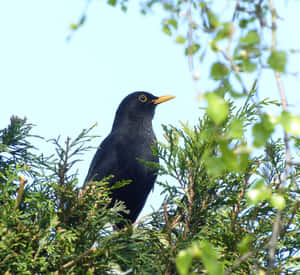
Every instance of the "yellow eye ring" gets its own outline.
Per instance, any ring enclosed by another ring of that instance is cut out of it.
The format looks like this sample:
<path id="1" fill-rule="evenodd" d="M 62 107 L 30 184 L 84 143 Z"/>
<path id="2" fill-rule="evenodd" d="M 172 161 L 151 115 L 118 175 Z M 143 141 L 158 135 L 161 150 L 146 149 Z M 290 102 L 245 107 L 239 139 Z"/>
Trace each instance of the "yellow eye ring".
<path id="1" fill-rule="evenodd" d="M 140 102 L 145 103 L 147 100 L 147 96 L 143 94 L 139 96 L 138 99 Z"/>

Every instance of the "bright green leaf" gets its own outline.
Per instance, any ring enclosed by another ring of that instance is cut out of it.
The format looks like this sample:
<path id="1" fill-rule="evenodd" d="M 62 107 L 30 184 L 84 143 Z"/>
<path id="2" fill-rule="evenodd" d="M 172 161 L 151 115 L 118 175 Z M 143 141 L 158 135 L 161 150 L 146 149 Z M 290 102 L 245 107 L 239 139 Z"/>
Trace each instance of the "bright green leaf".
<path id="1" fill-rule="evenodd" d="M 176 19 L 173 18 L 168 20 L 168 24 L 169 24 L 176 29 L 178 28 L 178 23 Z"/>
<path id="2" fill-rule="evenodd" d="M 82 16 L 78 23 L 73 23 L 70 25 L 70 29 L 73 31 L 77 29 L 85 23 L 86 18 L 85 14 L 84 16 Z"/>
<path id="3" fill-rule="evenodd" d="M 218 96 L 214 93 L 206 93 L 205 95 L 205 99 L 206 99 L 208 103 L 207 112 L 208 116 L 217 124 L 219 124 L 225 120 L 228 114 L 229 110 L 228 103 L 222 98 Z"/>
<path id="4" fill-rule="evenodd" d="M 201 244 L 201 259 L 204 265 L 207 270 L 209 275 L 220 275 L 224 274 L 224 268 L 223 264 L 218 261 L 218 257 L 219 257 L 218 253 L 217 253 L 212 245 L 207 241 L 203 241 Z"/>
<path id="5" fill-rule="evenodd" d="M 221 158 L 227 170 L 236 171 L 239 169 L 239 166 L 237 154 L 235 154 L 235 150 L 234 148 L 230 148 L 228 141 L 220 141 L 220 149 L 222 153 L 222 157 Z"/>
<path id="6" fill-rule="evenodd" d="M 245 72 L 251 73 L 251 72 L 255 71 L 256 67 L 256 64 L 251 62 L 249 59 L 244 59 L 241 65 L 242 70 Z"/>
<path id="7" fill-rule="evenodd" d="M 185 55 L 193 55 L 200 49 L 200 45 L 198 44 L 192 44 L 192 45 L 186 48 L 185 51 Z"/>
<path id="8" fill-rule="evenodd" d="M 240 39 L 240 42 L 244 44 L 251 45 L 258 44 L 260 40 L 260 39 L 256 31 L 249 31 L 245 36 Z"/>
<path id="9" fill-rule="evenodd" d="M 265 114 L 262 116 L 262 120 L 254 125 L 252 129 L 252 133 L 254 138 L 254 146 L 258 147 L 263 146 L 265 145 L 267 141 L 270 137 L 274 130 L 274 124 L 271 119 L 269 115 Z"/>
<path id="10" fill-rule="evenodd" d="M 243 122 L 241 120 L 234 118 L 231 123 L 231 129 L 230 134 L 232 138 L 238 138 L 238 139 L 242 137 L 243 135 Z"/>
<path id="11" fill-rule="evenodd" d="M 212 65 L 210 75 L 214 80 L 218 80 L 222 79 L 226 76 L 228 75 L 229 71 L 226 65 L 220 62 L 217 62 Z"/>
<path id="12" fill-rule="evenodd" d="M 283 196 L 279 194 L 273 194 L 271 197 L 271 202 L 272 206 L 280 210 L 283 210 L 285 206 L 285 200 Z"/>
<path id="13" fill-rule="evenodd" d="M 270 189 L 266 186 L 263 180 L 259 180 L 252 188 L 248 190 L 247 195 L 248 202 L 251 204 L 256 204 L 261 201 L 268 200 L 269 200 L 272 194 Z"/>
<path id="14" fill-rule="evenodd" d="M 287 132 L 292 135 L 300 136 L 300 117 L 298 116 L 296 116 L 288 112 L 284 111 L 279 118 L 280 123 L 281 123 L 285 130 Z"/>
<path id="15" fill-rule="evenodd" d="M 215 29 L 219 27 L 219 20 L 217 15 L 213 13 L 210 9 L 207 9 L 207 13 L 209 24 L 211 28 Z"/>
<path id="16" fill-rule="evenodd" d="M 164 25 L 163 28 L 163 32 L 168 35 L 171 35 L 171 31 L 169 26 L 168 25 Z"/>
<path id="17" fill-rule="evenodd" d="M 108 4 L 112 6 L 115 6 L 117 4 L 117 0 L 108 0 Z"/>
<path id="18" fill-rule="evenodd" d="M 184 275 L 188 274 L 190 266 L 191 266 L 192 262 L 192 257 L 191 253 L 188 252 L 191 252 L 187 250 L 183 250 L 179 252 L 176 258 L 176 267 L 180 275 Z"/>
<path id="19" fill-rule="evenodd" d="M 183 44 L 186 42 L 186 38 L 182 36 L 178 35 L 180 36 L 177 36 L 176 41 L 176 43 Z"/>
<path id="20" fill-rule="evenodd" d="M 268 63 L 270 67 L 276 71 L 280 72 L 284 72 L 287 60 L 287 56 L 285 52 L 283 51 L 273 51 L 268 59 Z"/>
<path id="21" fill-rule="evenodd" d="M 225 165 L 223 160 L 219 158 L 211 156 L 210 156 L 205 159 L 205 163 L 208 171 L 208 174 L 212 176 L 221 176 L 225 169 Z"/>
<path id="22" fill-rule="evenodd" d="M 249 235 L 245 235 L 247 236 L 244 236 L 242 240 L 238 243 L 238 248 L 240 253 L 243 254 L 249 251 L 250 250 L 250 246 L 249 245 L 252 241 L 252 237 Z"/>
<path id="23" fill-rule="evenodd" d="M 222 28 L 217 32 L 216 36 L 216 40 L 221 40 L 229 37 L 232 31 L 232 25 L 228 23 L 224 23 L 222 26 Z"/>
<path id="24" fill-rule="evenodd" d="M 74 31 L 75 30 L 80 26 L 76 23 L 72 23 L 70 26 L 70 30 Z"/>

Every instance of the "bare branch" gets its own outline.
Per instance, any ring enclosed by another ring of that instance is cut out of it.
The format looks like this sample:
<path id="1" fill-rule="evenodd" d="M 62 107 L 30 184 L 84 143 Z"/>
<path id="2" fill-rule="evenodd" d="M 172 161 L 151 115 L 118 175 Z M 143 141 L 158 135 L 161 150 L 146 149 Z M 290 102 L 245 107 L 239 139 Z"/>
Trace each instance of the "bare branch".
<path id="1" fill-rule="evenodd" d="M 277 211 L 275 220 L 272 231 L 272 235 L 269 244 L 269 262 L 267 271 L 267 275 L 271 274 L 275 263 L 275 258 L 276 248 L 280 231 L 281 223 L 281 215 L 280 211 Z"/>

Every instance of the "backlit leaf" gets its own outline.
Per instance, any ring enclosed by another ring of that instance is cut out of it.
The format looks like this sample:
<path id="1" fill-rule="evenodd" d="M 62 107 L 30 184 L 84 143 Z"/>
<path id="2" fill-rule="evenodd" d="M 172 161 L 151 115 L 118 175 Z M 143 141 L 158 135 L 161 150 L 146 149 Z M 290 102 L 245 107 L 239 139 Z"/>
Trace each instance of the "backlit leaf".
<path id="1" fill-rule="evenodd" d="M 226 65 L 220 62 L 217 62 L 212 65 L 210 75 L 214 80 L 218 80 L 222 79 L 226 76 L 228 75 L 229 71 Z"/>
<path id="2" fill-rule="evenodd" d="M 200 45 L 198 44 L 192 44 L 192 45 L 186 48 L 185 51 L 185 55 L 193 55 L 200 49 Z"/>
<path id="3" fill-rule="evenodd" d="M 244 44 L 253 45 L 259 43 L 260 39 L 256 31 L 249 31 L 245 36 L 240 39 L 240 42 Z"/>
<path id="4" fill-rule="evenodd" d="M 283 51 L 273 51 L 268 59 L 268 63 L 270 67 L 276 71 L 280 72 L 284 72 L 287 60 L 287 56 L 285 52 Z"/>
<path id="5" fill-rule="evenodd" d="M 270 137 L 274 129 L 274 124 L 271 119 L 269 115 L 264 114 L 262 117 L 262 120 L 254 125 L 252 129 L 252 133 L 254 138 L 254 146 L 260 147 L 265 145 L 267 141 Z"/>
<path id="6" fill-rule="evenodd" d="M 201 243 L 201 258 L 204 265 L 209 275 L 220 275 L 224 274 L 224 268 L 223 264 L 218 261 L 218 254 L 215 250 L 213 246 L 207 241 L 205 241 Z"/>
<path id="7" fill-rule="evenodd" d="M 279 118 L 279 122 L 281 123 L 285 130 L 287 132 L 292 135 L 300 136 L 300 117 L 298 116 L 296 116 L 288 112 L 284 111 Z"/>
<path id="8" fill-rule="evenodd" d="M 205 99 L 206 99 L 208 103 L 207 112 L 208 116 L 217 124 L 219 124 L 223 121 L 224 121 L 228 114 L 229 109 L 228 106 L 227 102 L 221 97 L 218 96 L 214 93 L 206 93 L 205 95 Z"/>
<path id="9" fill-rule="evenodd" d="M 177 36 L 176 41 L 176 43 L 183 44 L 186 42 L 186 38 L 182 36 L 178 35 L 180 36 Z"/>
<path id="10" fill-rule="evenodd" d="M 188 250 L 183 250 L 179 252 L 176 258 L 176 266 L 178 271 L 180 275 L 184 275 L 188 274 L 190 266 L 191 266 L 192 262 L 192 257 L 191 252 L 190 254 Z"/>

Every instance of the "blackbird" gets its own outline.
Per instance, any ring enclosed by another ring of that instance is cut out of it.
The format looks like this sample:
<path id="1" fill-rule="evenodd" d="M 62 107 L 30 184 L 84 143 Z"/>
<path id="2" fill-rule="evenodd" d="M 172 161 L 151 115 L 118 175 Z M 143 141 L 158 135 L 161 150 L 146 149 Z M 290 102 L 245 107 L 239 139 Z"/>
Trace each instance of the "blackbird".
<path id="1" fill-rule="evenodd" d="M 129 213 L 123 215 L 124 219 L 135 222 L 145 203 L 148 195 L 154 185 L 156 177 L 156 171 L 145 165 L 141 160 L 158 163 L 158 157 L 154 156 L 151 147 L 156 145 L 156 138 L 152 126 L 152 121 L 157 104 L 173 99 L 175 96 L 165 96 L 157 97 L 147 92 L 135 92 L 125 97 L 118 107 L 110 134 L 103 140 L 92 161 L 84 184 L 86 184 L 91 181 L 99 181 L 104 178 L 113 175 L 109 180 L 111 186 L 123 180 L 129 180 L 130 183 L 120 188 L 112 189 L 111 194 L 111 208 L 116 201 L 123 201 Z"/>

